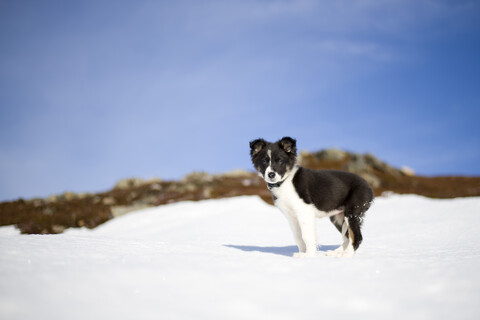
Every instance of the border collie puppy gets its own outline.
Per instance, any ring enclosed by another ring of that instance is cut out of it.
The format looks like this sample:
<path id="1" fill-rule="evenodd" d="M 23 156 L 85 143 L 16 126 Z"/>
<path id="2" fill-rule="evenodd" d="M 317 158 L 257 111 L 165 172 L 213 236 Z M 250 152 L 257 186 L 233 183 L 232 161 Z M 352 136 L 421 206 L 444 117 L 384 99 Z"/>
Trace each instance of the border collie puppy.
<path id="1" fill-rule="evenodd" d="M 372 189 L 364 179 L 353 173 L 331 170 L 323 170 L 315 171 L 296 165 L 296 140 L 289 137 L 285 137 L 274 143 L 259 139 L 250 142 L 250 153 L 252 162 L 258 173 L 266 182 L 271 193 L 275 204 L 287 218 L 299 250 L 294 256 L 299 257 L 308 257 L 315 256 L 317 252 L 316 227 L 315 222 L 316 218 L 328 217 L 343 236 L 344 244 L 337 249 L 326 253 L 327 255 L 340 257 L 352 256 L 362 242 L 361 226 L 365 212 L 369 209 L 374 197 Z"/>

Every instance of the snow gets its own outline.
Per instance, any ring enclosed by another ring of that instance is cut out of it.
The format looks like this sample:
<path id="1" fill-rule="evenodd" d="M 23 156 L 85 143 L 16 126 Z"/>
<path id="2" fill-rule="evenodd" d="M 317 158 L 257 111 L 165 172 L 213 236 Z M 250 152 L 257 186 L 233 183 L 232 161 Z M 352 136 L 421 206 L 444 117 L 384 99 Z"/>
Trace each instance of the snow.
<path id="1" fill-rule="evenodd" d="M 394 195 L 387 198 L 378 198 L 367 214 L 364 227 L 364 242 L 353 258 L 335 258 L 322 255 L 326 250 L 339 247 L 342 238 L 328 219 L 318 220 L 319 257 L 295 260 L 292 256 L 296 249 L 286 220 L 278 210 L 254 196 L 196 202 L 185 202 L 139 211 L 114 219 L 94 230 L 72 229 L 61 235 L 21 235 L 12 227 L 0 227 L 0 319 L 148 319 L 352 319 L 480 319 L 480 235 L 480 198 L 462 198 L 446 200 L 435 200 L 413 195 Z"/>

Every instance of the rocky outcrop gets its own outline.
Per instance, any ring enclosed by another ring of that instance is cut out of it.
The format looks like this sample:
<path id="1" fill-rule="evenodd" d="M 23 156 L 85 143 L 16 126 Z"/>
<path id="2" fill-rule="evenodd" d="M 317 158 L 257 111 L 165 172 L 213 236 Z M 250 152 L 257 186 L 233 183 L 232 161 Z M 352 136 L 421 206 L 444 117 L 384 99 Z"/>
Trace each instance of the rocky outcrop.
<path id="1" fill-rule="evenodd" d="M 316 169 L 321 169 L 328 168 L 349 171 L 357 174 L 361 176 L 375 189 L 381 188 L 383 181 L 383 177 L 387 175 L 398 177 L 403 175 L 414 176 L 413 170 L 400 170 L 390 166 L 373 155 L 368 153 L 364 154 L 355 153 L 351 153 L 337 149 L 327 149 L 315 153 L 301 152 L 300 154 L 299 161 L 302 165 Z"/>

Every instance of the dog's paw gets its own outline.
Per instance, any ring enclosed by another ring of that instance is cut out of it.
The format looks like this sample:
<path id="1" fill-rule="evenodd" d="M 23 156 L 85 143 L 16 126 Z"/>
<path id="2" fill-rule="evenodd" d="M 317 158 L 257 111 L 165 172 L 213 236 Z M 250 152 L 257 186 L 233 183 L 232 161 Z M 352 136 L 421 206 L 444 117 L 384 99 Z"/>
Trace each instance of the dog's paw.
<path id="1" fill-rule="evenodd" d="M 295 258 L 310 258 L 315 257 L 317 256 L 317 252 L 297 252 L 292 256 Z"/>
<path id="2" fill-rule="evenodd" d="M 354 251 L 352 248 L 351 250 L 347 248 L 347 250 L 345 250 L 341 247 L 335 250 L 330 250 L 325 253 L 328 256 L 336 257 L 340 258 L 345 257 L 353 257 L 354 253 Z"/>

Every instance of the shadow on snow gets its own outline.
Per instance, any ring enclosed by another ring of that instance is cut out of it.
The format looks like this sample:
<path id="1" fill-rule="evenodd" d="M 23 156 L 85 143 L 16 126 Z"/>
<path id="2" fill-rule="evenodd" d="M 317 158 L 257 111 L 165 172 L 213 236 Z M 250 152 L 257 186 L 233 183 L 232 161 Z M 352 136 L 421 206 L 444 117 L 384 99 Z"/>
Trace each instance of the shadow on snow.
<path id="1" fill-rule="evenodd" d="M 292 257 L 294 253 L 298 252 L 297 246 L 268 247 L 258 246 L 233 245 L 223 245 L 226 247 L 237 249 L 246 252 L 258 252 L 275 254 L 279 255 Z M 318 245 L 318 251 L 324 252 L 337 249 L 341 245 Z"/>

